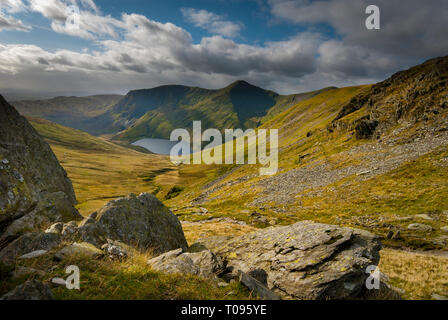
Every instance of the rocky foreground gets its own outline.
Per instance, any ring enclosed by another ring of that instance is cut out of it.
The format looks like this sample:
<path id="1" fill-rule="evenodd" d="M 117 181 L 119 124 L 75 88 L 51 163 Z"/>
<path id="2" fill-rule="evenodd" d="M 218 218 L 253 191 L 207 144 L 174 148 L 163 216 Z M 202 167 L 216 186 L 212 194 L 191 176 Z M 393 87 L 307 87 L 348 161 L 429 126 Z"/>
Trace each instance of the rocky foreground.
<path id="1" fill-rule="evenodd" d="M 16 111 L 0 97 L 0 241 L 0 263 L 12 267 L 14 274 L 36 273 L 44 276 L 55 264 L 60 264 L 80 256 L 90 259 L 112 259 L 121 261 L 129 258 L 135 251 L 152 252 L 152 258 L 147 263 L 155 270 L 167 273 L 189 274 L 209 279 L 211 286 L 222 286 L 231 281 L 240 281 L 262 299 L 337 299 L 356 298 L 363 294 L 367 277 L 366 267 L 378 265 L 380 244 L 377 238 L 368 232 L 306 221 L 289 226 L 268 228 L 235 238 L 208 238 L 188 247 L 179 219 L 154 196 L 149 194 L 132 195 L 112 201 L 80 222 L 82 218 L 74 207 L 76 200 L 71 183 L 48 145 Z M 23 283 L 0 299 L 52 299 L 53 295 L 49 283 L 33 280 Z M 18 260 L 50 256 L 47 270 L 32 270 L 21 267 L 15 267 Z M 57 283 L 62 279 L 48 279 L 48 282 Z"/>
<path id="2" fill-rule="evenodd" d="M 33 259 L 53 252 L 53 263 L 60 263 L 81 256 L 97 259 L 126 259 L 131 256 L 134 250 L 153 250 L 155 257 L 147 261 L 154 270 L 169 273 L 190 274 L 209 279 L 211 285 L 221 285 L 231 281 L 240 281 L 261 298 L 266 299 L 337 299 L 356 298 L 365 291 L 366 268 L 379 262 L 380 242 L 369 232 L 304 221 L 290 226 L 268 228 L 235 238 L 208 238 L 188 247 L 179 221 L 155 196 L 144 193 L 138 196 L 133 195 L 110 202 L 102 209 L 81 222 L 55 223 L 42 232 L 26 233 L 10 243 L 0 251 L 0 261 L 5 264 L 14 264 L 17 259 Z M 52 299 L 51 288 L 42 282 L 30 281 L 20 286 L 2 297 L 4 299 Z"/>

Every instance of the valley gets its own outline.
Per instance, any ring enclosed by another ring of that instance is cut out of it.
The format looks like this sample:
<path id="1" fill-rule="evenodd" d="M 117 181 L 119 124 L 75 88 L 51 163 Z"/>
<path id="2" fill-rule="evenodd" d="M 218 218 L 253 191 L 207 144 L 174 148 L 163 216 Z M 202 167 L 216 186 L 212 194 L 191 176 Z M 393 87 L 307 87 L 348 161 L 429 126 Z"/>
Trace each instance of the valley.
<path id="1" fill-rule="evenodd" d="M 73 184 L 78 202 L 76 207 L 85 218 L 102 207 L 108 202 L 131 194 L 152 193 L 180 219 L 188 244 L 213 236 L 238 236 L 273 226 L 285 226 L 306 220 L 369 231 L 380 238 L 385 248 L 381 251 L 380 270 L 390 276 L 390 282 L 407 299 L 431 299 L 448 294 L 448 267 L 446 254 L 448 246 L 448 95 L 446 83 L 448 76 L 448 57 L 430 60 L 412 69 L 400 72 L 378 84 L 339 88 L 331 87 L 310 93 L 282 96 L 240 81 L 218 90 L 173 86 L 133 91 L 124 97 L 113 96 L 85 107 L 78 117 L 66 115 L 58 117 L 60 106 L 49 107 L 44 103 L 17 102 L 17 107 L 41 136 L 48 142 Z M 168 156 L 149 153 L 130 144 L 142 138 L 167 138 L 172 129 L 184 126 L 188 128 L 197 116 L 208 127 L 226 128 L 241 127 L 279 130 L 279 172 L 272 176 L 259 176 L 260 165 L 238 165 L 172 164 Z M 125 266 L 140 277 L 148 268 L 140 263 Z M 99 267 L 105 274 L 112 269 L 122 270 L 123 265 L 113 264 Z M 106 286 L 98 293 L 90 292 L 83 298 L 104 298 Z M 238 298 L 253 298 L 240 287 L 235 287 Z M 214 292 L 212 298 L 222 298 L 222 292 Z M 185 292 L 180 297 L 199 297 Z M 442 254 L 425 255 L 421 252 L 437 252 Z M 205 297 L 210 298 L 204 291 L 197 291 Z M 167 277 L 166 283 L 178 281 Z M 89 275 L 94 282 L 100 281 Z"/>

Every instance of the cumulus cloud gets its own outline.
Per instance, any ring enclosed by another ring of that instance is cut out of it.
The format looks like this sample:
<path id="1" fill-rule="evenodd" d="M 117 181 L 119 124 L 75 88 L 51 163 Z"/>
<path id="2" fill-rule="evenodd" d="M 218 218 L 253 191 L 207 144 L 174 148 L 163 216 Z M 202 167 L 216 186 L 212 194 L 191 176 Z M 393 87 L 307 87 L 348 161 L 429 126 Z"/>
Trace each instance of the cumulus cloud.
<path id="1" fill-rule="evenodd" d="M 199 84 L 208 86 L 212 83 L 223 85 L 238 78 L 252 79 L 261 78 L 263 74 L 270 74 L 271 78 L 296 78 L 315 71 L 315 53 L 321 40 L 317 34 L 304 33 L 284 41 L 270 42 L 257 46 L 238 43 L 233 40 L 224 38 L 220 35 L 204 38 L 197 44 L 193 44 L 191 35 L 185 30 L 171 23 L 160 23 L 138 14 L 123 14 L 120 20 L 113 20 L 113 34 L 120 34 L 120 37 L 96 41 L 102 47 L 97 51 L 76 52 L 67 50 L 47 51 L 35 45 L 0 45 L 0 72 L 14 74 L 36 72 L 40 69 L 43 74 L 66 72 L 66 78 L 77 77 L 81 74 L 109 73 L 118 80 L 118 73 L 130 79 L 136 76 L 164 80 L 179 83 L 181 79 L 185 79 L 187 84 Z M 35 2 L 32 10 L 38 10 L 55 21 L 64 20 L 64 11 L 47 5 L 39 0 L 39 6 Z M 98 14 L 96 20 L 100 22 L 96 27 L 97 33 L 103 33 L 101 23 L 109 25 L 110 19 Z M 93 28 L 88 31 L 94 33 Z M 261 84 L 260 80 L 255 82 Z"/>
<path id="2" fill-rule="evenodd" d="M 36 45 L 18 44 L 0 45 L 0 87 L 19 87 L 44 90 L 49 87 L 57 91 L 83 91 L 91 93 L 106 92 L 123 92 L 127 90 L 175 83 L 208 87 L 221 87 L 237 79 L 244 79 L 255 84 L 284 93 L 299 92 L 334 85 L 340 86 L 370 83 L 381 80 L 399 69 L 416 64 L 429 57 L 445 54 L 448 45 L 442 21 L 448 7 L 444 1 L 432 0 L 440 5 L 436 13 L 433 7 L 416 0 L 408 0 L 415 10 L 399 7 L 384 0 L 378 0 L 382 13 L 382 30 L 369 32 L 364 26 L 366 0 L 330 0 L 308 1 L 269 0 L 272 14 L 279 20 L 300 25 L 306 31 L 285 39 L 253 45 L 239 42 L 231 38 L 239 34 L 242 26 L 208 11 L 188 8 L 182 10 L 186 19 L 197 26 L 209 30 L 212 34 L 195 43 L 188 31 L 172 23 L 162 23 L 134 13 L 113 17 L 103 14 L 92 0 L 0 0 L 1 7 L 10 18 L 14 17 L 14 12 L 36 12 L 49 19 L 53 30 L 57 32 L 91 40 L 96 44 L 96 49 L 74 50 L 46 50 Z M 67 27 L 66 22 L 70 14 L 69 7 L 73 4 L 80 5 L 79 29 Z M 318 33 L 320 23 L 328 24 L 338 36 L 332 38 Z M 223 27 L 227 23 L 238 27 Z M 432 23 L 424 23 L 429 18 Z M 0 31 L 2 25 L 0 14 Z"/>
<path id="3" fill-rule="evenodd" d="M 233 37 L 238 36 L 242 28 L 242 24 L 226 20 L 224 17 L 205 10 L 190 8 L 182 8 L 181 10 L 183 15 L 186 19 L 188 21 L 197 27 L 204 29 L 213 34 L 215 34 L 229 37 Z"/>
<path id="4" fill-rule="evenodd" d="M 323 43 L 319 50 L 322 71 L 329 73 L 333 71 L 341 75 L 357 77 L 371 74 L 377 77 L 383 76 L 392 71 L 415 64 L 427 58 L 446 54 L 448 46 L 448 37 L 446 37 L 446 18 L 448 14 L 448 3 L 444 0 L 421 1 L 417 0 L 398 1 L 378 0 L 374 2 L 380 9 L 381 15 L 381 30 L 368 30 L 365 26 L 365 8 L 372 3 L 368 0 L 269 0 L 272 14 L 278 19 L 308 27 L 324 23 L 330 25 L 339 36 L 340 40 Z"/>
<path id="5" fill-rule="evenodd" d="M 19 12 L 24 11 L 26 10 L 26 6 L 24 2 L 21 0 L 0 0 L 0 10 L 3 10 L 7 12 L 15 13 Z"/>
<path id="6" fill-rule="evenodd" d="M 10 15 L 18 12 L 25 11 L 26 8 L 24 3 L 20 0 L 0 0 L 0 31 L 4 30 L 8 30 L 27 31 L 31 30 L 31 27 L 26 25 L 19 19 L 17 19 Z"/>
<path id="7" fill-rule="evenodd" d="M 73 0 L 28 0 L 30 4 L 30 10 L 40 13 L 45 17 L 51 20 L 51 27 L 56 32 L 93 40 L 101 36 L 106 36 L 117 37 L 116 28 L 120 22 L 110 16 L 104 16 L 100 14 L 98 8 L 92 0 L 83 0 L 79 1 Z"/>
<path id="8" fill-rule="evenodd" d="M 4 14 L 0 11 L 0 31 L 5 30 L 30 31 L 31 27 L 26 25 L 22 23 L 22 21 L 11 16 L 8 16 Z"/>

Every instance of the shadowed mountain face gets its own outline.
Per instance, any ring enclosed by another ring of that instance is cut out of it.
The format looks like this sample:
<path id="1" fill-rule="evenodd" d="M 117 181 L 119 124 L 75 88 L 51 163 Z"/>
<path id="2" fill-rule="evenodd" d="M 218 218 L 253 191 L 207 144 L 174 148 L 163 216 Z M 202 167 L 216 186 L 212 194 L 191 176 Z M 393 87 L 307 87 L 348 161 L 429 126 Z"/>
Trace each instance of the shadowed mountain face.
<path id="1" fill-rule="evenodd" d="M 142 137 L 169 138 L 171 131 L 177 128 L 191 128 L 193 120 L 201 120 L 204 128 L 216 128 L 220 129 L 231 128 L 245 128 L 258 126 L 260 119 L 275 105 L 279 95 L 275 93 L 252 85 L 244 81 L 238 81 L 225 88 L 217 90 L 210 90 L 199 88 L 173 85 L 144 90 L 132 91 L 105 114 L 98 117 L 102 123 L 106 117 L 105 122 L 110 121 L 111 125 L 105 129 L 106 134 L 125 130 L 114 137 L 119 140 L 134 141 Z"/>
<path id="2" fill-rule="evenodd" d="M 230 86 L 228 89 L 232 105 L 234 106 L 234 110 L 237 114 L 240 121 L 242 122 L 253 117 L 261 117 L 265 115 L 267 110 L 274 106 L 276 103 L 277 94 L 255 87 L 244 81 L 238 81 Z"/>
<path id="3" fill-rule="evenodd" d="M 237 81 L 224 88 L 215 90 L 177 85 L 169 85 L 148 89 L 130 91 L 126 96 L 110 95 L 83 97 L 59 97 L 48 100 L 24 101 L 13 102 L 22 115 L 43 118 L 62 125 L 82 130 L 95 135 L 100 135 L 104 134 L 113 135 L 114 139 L 129 142 L 133 142 L 142 138 L 169 138 L 171 131 L 177 128 L 191 129 L 192 121 L 201 120 L 203 129 L 214 128 L 221 130 L 228 128 L 239 128 L 244 129 L 258 127 L 263 121 L 276 115 L 302 100 L 309 98 L 327 89 L 303 94 L 283 95 L 254 86 L 245 81 Z"/>
<path id="4" fill-rule="evenodd" d="M 11 102 L 14 106 L 21 114 L 26 116 L 43 118 L 50 121 L 66 126 L 82 130 L 94 134 L 100 133 L 101 126 L 93 119 L 107 110 L 111 106 L 120 100 L 124 96 L 118 95 L 97 95 L 85 97 L 57 97 L 46 100 L 29 100 L 17 101 Z"/>

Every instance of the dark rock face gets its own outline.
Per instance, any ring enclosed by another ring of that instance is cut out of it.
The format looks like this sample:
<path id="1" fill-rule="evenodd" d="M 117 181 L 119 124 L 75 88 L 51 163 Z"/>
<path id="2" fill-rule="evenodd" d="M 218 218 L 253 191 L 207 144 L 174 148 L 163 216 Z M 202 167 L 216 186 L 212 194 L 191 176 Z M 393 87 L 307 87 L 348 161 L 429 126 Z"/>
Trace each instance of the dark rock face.
<path id="1" fill-rule="evenodd" d="M 293 225 L 284 227 L 272 227 L 231 239 L 206 239 L 201 242 L 221 258 L 227 262 L 227 269 L 236 274 L 245 273 L 262 283 L 269 289 L 287 299 L 333 299 L 356 298 L 363 290 L 367 277 L 366 268 L 371 265 L 377 265 L 379 261 L 379 252 L 381 245 L 374 235 L 364 231 L 304 221 Z"/>
<path id="2" fill-rule="evenodd" d="M 38 250 L 50 250 L 55 247 L 59 245 L 61 241 L 61 237 L 57 234 L 51 233 L 43 233 L 36 232 L 23 235 L 9 244 L 4 249 L 0 251 L 0 261 L 5 263 L 12 262 L 17 258 L 25 254 Z"/>
<path id="3" fill-rule="evenodd" d="M 48 145 L 22 116 L 0 96 L 0 246 L 19 236 L 26 231 L 34 230 L 57 221 L 80 220 L 81 216 L 73 206 L 76 202 L 74 191 L 65 171 L 60 165 L 56 157 Z"/>
<path id="4" fill-rule="evenodd" d="M 93 244 L 98 247 L 108 242 L 108 239 L 121 241 L 126 244 L 135 246 L 141 249 L 146 249 L 150 248 L 159 253 L 162 253 L 179 248 L 187 249 L 187 242 L 184 235 L 181 224 L 176 216 L 154 196 L 146 193 L 142 193 L 138 197 L 132 194 L 130 196 L 111 201 L 96 213 L 84 220 L 76 231 L 74 235 L 81 238 L 82 240 Z"/>
<path id="5" fill-rule="evenodd" d="M 40 282 L 36 280 L 28 281 L 14 289 L 0 298 L 0 300 L 53 300 L 54 298 L 53 294 L 49 286 Z"/>
<path id="6" fill-rule="evenodd" d="M 387 79 L 368 88 L 356 96 L 343 107 L 329 128 L 339 128 L 344 126 L 344 117 L 361 109 L 368 115 L 366 120 L 362 118 L 354 122 L 350 129 L 355 129 L 357 138 L 363 139 L 371 137 L 375 134 L 381 134 L 387 132 L 391 127 L 406 123 L 412 124 L 423 123 L 425 128 L 445 128 L 448 120 L 448 56 L 429 60 L 422 64 L 407 70 L 399 72 Z"/>
<path id="7" fill-rule="evenodd" d="M 367 139 L 372 137 L 379 123 L 375 120 L 363 119 L 361 119 L 356 123 L 355 128 L 355 134 L 357 139 Z"/>

